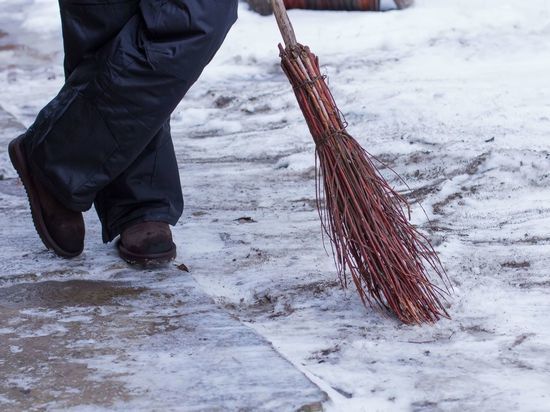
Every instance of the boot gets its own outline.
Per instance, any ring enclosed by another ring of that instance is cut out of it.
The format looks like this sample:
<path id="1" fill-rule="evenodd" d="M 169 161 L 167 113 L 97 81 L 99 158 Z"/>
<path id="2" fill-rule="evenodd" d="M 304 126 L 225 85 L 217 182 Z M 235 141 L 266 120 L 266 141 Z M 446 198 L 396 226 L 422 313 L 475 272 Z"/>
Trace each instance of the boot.
<path id="1" fill-rule="evenodd" d="M 75 257 L 81 254 L 84 246 L 85 228 L 82 213 L 68 209 L 55 198 L 32 176 L 22 142 L 23 137 L 20 136 L 9 143 L 9 154 L 11 161 L 19 176 L 27 193 L 34 225 L 41 239 L 46 247 L 62 257 L 67 258 Z"/>
<path id="2" fill-rule="evenodd" d="M 176 247 L 172 239 L 171 231 L 169 226 L 166 222 L 147 221 L 134 224 L 128 227 L 123 230 L 117 245 L 120 256 L 129 263 L 144 266 L 154 266 L 168 263 L 176 257 Z"/>

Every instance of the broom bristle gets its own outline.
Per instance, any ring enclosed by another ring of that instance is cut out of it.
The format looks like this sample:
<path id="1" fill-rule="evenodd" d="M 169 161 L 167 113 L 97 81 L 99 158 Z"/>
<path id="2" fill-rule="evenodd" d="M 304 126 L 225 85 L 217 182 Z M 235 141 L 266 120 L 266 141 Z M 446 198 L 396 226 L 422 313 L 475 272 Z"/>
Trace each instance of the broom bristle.
<path id="1" fill-rule="evenodd" d="M 317 192 L 318 206 L 324 228 L 330 239 L 339 276 L 345 286 L 349 285 L 348 271 L 364 304 L 373 302 L 382 308 L 391 311 L 404 323 L 434 323 L 441 317 L 449 317 L 442 300 L 446 292 L 433 285 L 428 278 L 429 269 L 442 279 L 446 278 L 444 270 L 435 252 L 429 242 L 409 221 L 404 211 L 405 201 L 380 175 L 367 152 L 346 132 L 328 137 L 326 143 L 316 148 L 319 161 Z"/>
<path id="2" fill-rule="evenodd" d="M 280 48 L 283 68 L 293 86 L 299 104 L 316 144 L 317 195 L 318 207 L 323 227 L 330 240 L 338 273 L 344 287 L 349 284 L 349 274 L 364 304 L 375 304 L 394 313 L 404 323 L 432 323 L 443 317 L 449 317 L 443 303 L 447 291 L 446 274 L 436 253 L 428 240 L 410 222 L 404 210 L 408 210 L 407 202 L 387 182 L 381 175 L 367 152 L 347 133 L 345 124 L 320 71 L 316 56 L 306 47 L 299 44 L 289 49 Z M 428 279 L 430 270 L 443 281 L 445 289 L 439 288 Z"/>

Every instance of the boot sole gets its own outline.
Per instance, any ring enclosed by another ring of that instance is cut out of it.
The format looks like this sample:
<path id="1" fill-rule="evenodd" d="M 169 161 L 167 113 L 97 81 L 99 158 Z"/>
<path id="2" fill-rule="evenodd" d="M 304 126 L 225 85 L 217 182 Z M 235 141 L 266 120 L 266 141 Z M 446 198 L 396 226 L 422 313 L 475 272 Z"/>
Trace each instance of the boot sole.
<path id="1" fill-rule="evenodd" d="M 125 248 L 119 240 L 117 243 L 117 248 L 119 252 L 120 257 L 128 263 L 134 265 L 145 267 L 156 267 L 165 265 L 169 263 L 175 259 L 177 254 L 176 250 L 176 246 L 174 244 L 170 250 L 166 252 L 155 254 L 146 254 L 148 255 L 138 254 L 134 253 Z"/>
<path id="2" fill-rule="evenodd" d="M 59 257 L 70 258 L 74 258 L 82 253 L 82 249 L 76 252 L 68 252 L 59 246 L 52 237 L 49 232 L 45 223 L 39 198 L 32 180 L 30 172 L 26 163 L 26 158 L 23 151 L 24 150 L 21 146 L 22 137 L 20 136 L 9 143 L 8 151 L 10 159 L 25 189 L 30 206 L 33 222 L 38 235 L 48 250 L 53 250 Z"/>

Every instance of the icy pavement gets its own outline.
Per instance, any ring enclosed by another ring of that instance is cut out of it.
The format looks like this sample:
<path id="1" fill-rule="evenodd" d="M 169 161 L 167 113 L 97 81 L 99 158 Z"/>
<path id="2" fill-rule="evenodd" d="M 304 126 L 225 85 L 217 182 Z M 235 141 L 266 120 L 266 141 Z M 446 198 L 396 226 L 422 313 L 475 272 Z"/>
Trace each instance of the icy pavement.
<path id="1" fill-rule="evenodd" d="M 3 409 L 56 409 L 60 408 L 122 410 L 170 410 L 179 407 L 185 410 L 216 410 L 220 408 L 235 410 L 318 410 L 325 395 L 257 334 L 218 306 L 201 290 L 190 276 L 181 276 L 176 269 L 147 274 L 147 279 L 135 280 L 135 272 L 114 266 L 106 269 L 105 276 L 112 280 L 90 280 L 86 273 L 77 269 L 28 275 L 13 280 L 14 285 L 0 288 L 1 332 L 5 344 L 0 348 L 3 385 L 0 393 Z"/>
<path id="2" fill-rule="evenodd" d="M 210 67 L 173 115 L 173 128 L 187 208 L 175 231 L 180 254 L 175 266 L 160 272 L 136 272 L 119 261 L 113 246 L 100 244 L 100 231 L 93 212 L 87 213 L 87 246 L 82 257 L 66 262 L 45 251 L 34 233 L 23 193 L 7 160 L 6 143 L 32 121 L 40 107 L 52 97 L 63 80 L 56 3 L 48 0 L 4 0 L 0 9 L 0 209 L 1 259 L 0 264 L 0 408 L 4 410 L 37 409 L 250 410 L 292 410 L 304 406 L 339 411 L 550 411 L 550 1 L 534 0 L 520 4 L 511 0 L 419 0 L 411 10 L 384 13 L 290 12 L 299 38 L 320 56 L 321 63 L 353 136 L 405 178 L 408 189 L 388 172 L 387 177 L 413 201 L 413 218 L 434 241 L 456 290 L 449 306 L 453 319 L 433 326 L 409 327 L 362 307 L 354 291 L 340 290 L 330 256 L 324 252 L 314 198 L 313 146 L 290 89 L 279 68 L 276 47 L 279 38 L 273 21 L 241 9 L 241 18 Z M 190 268 L 189 274 L 176 268 L 182 262 Z M 430 219 L 423 217 L 420 200 Z"/>

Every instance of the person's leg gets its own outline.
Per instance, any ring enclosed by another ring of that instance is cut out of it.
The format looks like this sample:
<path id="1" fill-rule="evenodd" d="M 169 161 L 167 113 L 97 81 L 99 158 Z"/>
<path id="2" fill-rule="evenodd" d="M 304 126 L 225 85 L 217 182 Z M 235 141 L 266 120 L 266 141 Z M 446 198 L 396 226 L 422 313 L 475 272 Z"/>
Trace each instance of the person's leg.
<path id="1" fill-rule="evenodd" d="M 98 192 L 94 204 L 103 226 L 103 242 L 110 242 L 126 228 L 139 222 L 150 221 L 164 222 L 175 226 L 183 211 L 183 200 L 178 167 L 170 134 L 169 122 L 167 121 L 152 141 L 132 164 L 127 169 L 105 188 Z"/>
<path id="2" fill-rule="evenodd" d="M 74 69 L 87 57 L 92 55 L 118 33 L 132 16 L 138 12 L 139 0 L 112 1 L 106 0 L 59 0 L 60 12 L 63 32 L 65 57 L 64 65 L 67 79 Z M 64 257 L 73 257 L 78 255 L 83 251 L 85 230 L 82 213 L 68 209 L 53 196 L 36 178 L 30 170 L 22 136 L 12 141 L 9 146 L 10 157 L 14 166 L 21 178 L 28 195 L 34 224 L 40 237 L 47 248 Z"/>
<path id="3" fill-rule="evenodd" d="M 87 210 L 95 200 L 98 193 L 126 171 L 135 162 L 165 125 L 170 114 L 213 56 L 236 17 L 237 0 L 141 0 L 138 12 L 131 17 L 118 34 L 95 54 L 88 56 L 72 70 L 66 84 L 56 98 L 45 107 L 27 133 L 24 140 L 32 169 L 42 183 L 61 201 L 73 210 Z"/>
<path id="4" fill-rule="evenodd" d="M 152 220 L 165 222 L 174 225 L 180 217 L 183 210 L 183 201 L 178 168 L 171 140 L 169 118 L 135 161 L 120 175 L 96 194 L 94 205 L 103 226 L 103 238 L 105 242 L 113 240 L 127 226 L 141 221 Z M 88 56 L 92 55 L 118 34 L 131 17 L 139 11 L 139 0 L 115 1 L 98 0 L 94 1 L 84 0 L 80 2 L 60 0 L 64 44 L 66 78 L 69 78 L 73 70 Z"/>
<path id="5" fill-rule="evenodd" d="M 59 4 L 62 27 L 64 54 L 64 64 L 66 81 L 76 68 L 87 58 L 91 58 L 103 46 L 116 37 L 130 19 L 139 12 L 139 6 L 140 0 L 58 0 Z"/>

